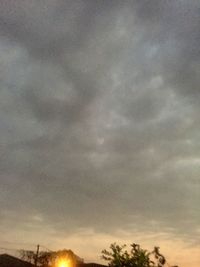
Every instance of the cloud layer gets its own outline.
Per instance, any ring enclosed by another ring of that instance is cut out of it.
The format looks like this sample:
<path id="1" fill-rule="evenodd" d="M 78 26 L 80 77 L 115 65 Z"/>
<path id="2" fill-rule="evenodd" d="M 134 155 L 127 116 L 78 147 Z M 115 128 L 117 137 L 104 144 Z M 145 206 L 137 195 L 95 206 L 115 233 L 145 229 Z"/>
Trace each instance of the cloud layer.
<path id="1" fill-rule="evenodd" d="M 115 236 L 120 230 L 143 235 L 150 233 L 166 233 L 173 238 L 179 238 L 193 244 L 198 244 L 200 216 L 198 201 L 200 192 L 199 188 L 200 152 L 199 136 L 200 32 L 199 1 L 111 1 L 46 1 L 0 0 L 0 54 L 1 60 L 0 83 L 0 158 L 0 212 L 2 240 L 10 238 L 5 232 L 15 225 L 15 231 L 26 231 L 41 232 L 44 226 L 54 235 L 62 237 L 73 235 L 77 232 L 92 231 L 97 234 Z"/>

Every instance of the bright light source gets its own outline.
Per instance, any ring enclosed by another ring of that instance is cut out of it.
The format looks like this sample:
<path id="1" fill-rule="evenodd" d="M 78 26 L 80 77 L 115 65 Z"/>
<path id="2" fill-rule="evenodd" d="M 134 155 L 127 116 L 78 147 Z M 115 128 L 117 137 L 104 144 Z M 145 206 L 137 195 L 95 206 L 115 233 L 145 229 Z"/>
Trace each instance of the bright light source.
<path id="1" fill-rule="evenodd" d="M 70 267 L 70 263 L 69 260 L 63 259 L 59 259 L 57 262 L 56 267 Z"/>

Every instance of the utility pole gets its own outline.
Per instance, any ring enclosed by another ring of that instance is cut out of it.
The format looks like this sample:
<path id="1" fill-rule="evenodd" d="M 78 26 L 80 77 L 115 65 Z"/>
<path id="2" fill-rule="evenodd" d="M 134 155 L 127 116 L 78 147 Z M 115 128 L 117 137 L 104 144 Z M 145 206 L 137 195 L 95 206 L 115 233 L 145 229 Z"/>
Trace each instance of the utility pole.
<path id="1" fill-rule="evenodd" d="M 37 267 L 37 263 L 39 254 L 39 251 L 40 245 L 37 245 L 37 249 L 35 259 L 35 267 Z"/>

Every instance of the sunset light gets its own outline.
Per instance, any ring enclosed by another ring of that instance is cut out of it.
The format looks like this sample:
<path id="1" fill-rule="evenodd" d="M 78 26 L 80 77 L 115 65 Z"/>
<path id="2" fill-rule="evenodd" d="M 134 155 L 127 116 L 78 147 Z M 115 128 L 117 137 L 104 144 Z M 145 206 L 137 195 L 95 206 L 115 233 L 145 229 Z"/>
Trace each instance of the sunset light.
<path id="1" fill-rule="evenodd" d="M 59 259 L 56 265 L 56 267 L 70 267 L 70 261 L 65 259 Z"/>

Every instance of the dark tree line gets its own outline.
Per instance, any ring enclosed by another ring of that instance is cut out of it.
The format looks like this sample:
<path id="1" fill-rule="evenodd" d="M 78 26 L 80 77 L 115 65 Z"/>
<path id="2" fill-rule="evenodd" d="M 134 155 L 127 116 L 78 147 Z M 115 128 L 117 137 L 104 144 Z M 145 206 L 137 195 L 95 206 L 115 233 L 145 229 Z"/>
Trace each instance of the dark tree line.
<path id="1" fill-rule="evenodd" d="M 140 245 L 133 243 L 129 251 L 126 249 L 127 245 L 120 246 L 115 243 L 110 245 L 110 250 L 103 249 L 102 254 L 102 258 L 108 262 L 109 267 L 166 267 L 164 266 L 171 267 L 179 267 L 177 266 L 170 266 L 166 261 L 165 257 L 159 252 L 159 247 L 154 247 L 153 251 L 148 251 L 140 247 Z M 65 250 L 53 251 L 48 252 L 40 251 L 37 255 L 34 251 L 21 250 L 21 258 L 33 264 L 35 264 L 37 256 L 37 267 L 55 267 L 57 266 L 56 262 L 60 259 L 65 259 L 70 261 L 70 267 L 78 267 L 79 264 L 83 263 L 83 260 L 73 253 L 73 251 L 64 249 Z"/>
<path id="2" fill-rule="evenodd" d="M 120 246 L 115 243 L 111 244 L 109 252 L 108 250 L 103 250 L 102 253 L 102 258 L 107 261 L 109 266 L 112 267 L 164 267 L 166 264 L 166 260 L 164 256 L 160 253 L 159 248 L 160 247 L 154 247 L 153 251 L 150 252 L 146 250 L 141 248 L 140 245 L 133 243 L 131 246 L 131 250 L 129 251 L 126 250 L 126 245 Z M 177 266 L 170 266 L 173 267 L 179 267 Z"/>
<path id="3" fill-rule="evenodd" d="M 34 264 L 35 264 L 37 258 L 37 266 L 40 267 L 55 267 L 56 265 L 56 261 L 62 258 L 63 259 L 70 260 L 70 267 L 74 267 L 78 264 L 83 262 L 84 261 L 72 252 L 74 251 L 63 249 L 65 250 L 53 251 L 47 251 L 49 252 L 44 251 L 40 251 L 38 254 L 33 251 L 23 250 L 22 249 L 20 253 L 21 255 L 21 259 L 31 263 Z"/>

